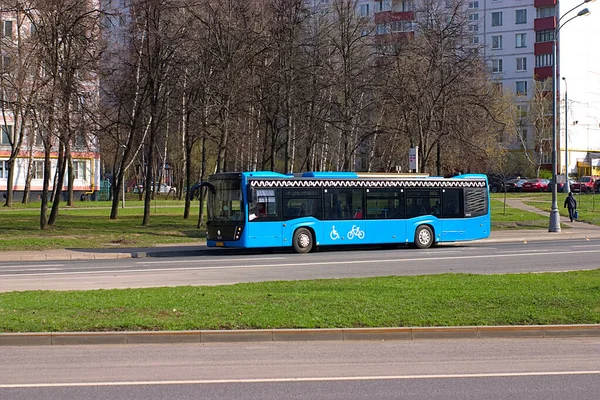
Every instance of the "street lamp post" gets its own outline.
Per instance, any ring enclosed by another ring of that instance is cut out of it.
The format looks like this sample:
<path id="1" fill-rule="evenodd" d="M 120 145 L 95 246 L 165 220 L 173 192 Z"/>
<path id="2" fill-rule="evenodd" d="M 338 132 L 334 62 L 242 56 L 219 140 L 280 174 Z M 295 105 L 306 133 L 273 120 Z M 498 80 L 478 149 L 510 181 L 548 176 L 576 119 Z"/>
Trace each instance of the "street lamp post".
<path id="1" fill-rule="evenodd" d="M 570 193 L 570 188 L 568 174 L 569 163 L 568 162 L 568 119 L 567 121 L 568 115 L 568 87 L 566 77 L 561 77 L 565 84 L 565 118 L 564 116 L 565 122 L 565 176 L 564 193 Z"/>
<path id="2" fill-rule="evenodd" d="M 557 137 L 557 81 L 557 51 L 558 35 L 561 28 L 575 18 L 582 16 L 586 16 L 590 14 L 589 10 L 585 8 L 566 21 L 561 26 L 560 21 L 562 17 L 558 19 L 556 26 L 554 30 L 554 35 L 552 43 L 553 50 L 552 69 L 552 129 L 552 180 L 551 184 L 552 196 L 552 202 L 549 223 L 549 232 L 561 232 L 560 219 L 560 215 L 558 210 L 557 197 Z M 565 16 L 576 8 L 584 4 L 595 0 L 586 0 L 563 15 Z"/>

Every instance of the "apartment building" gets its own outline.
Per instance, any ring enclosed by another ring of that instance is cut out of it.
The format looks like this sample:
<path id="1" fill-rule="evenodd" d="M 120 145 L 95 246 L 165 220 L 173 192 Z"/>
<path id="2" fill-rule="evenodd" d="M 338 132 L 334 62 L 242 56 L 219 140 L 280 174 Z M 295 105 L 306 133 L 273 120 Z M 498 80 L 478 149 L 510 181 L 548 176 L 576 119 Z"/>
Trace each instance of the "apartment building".
<path id="1" fill-rule="evenodd" d="M 14 163 L 12 187 L 15 202 L 23 199 L 25 187 L 29 182 L 30 200 L 35 201 L 41 198 L 43 186 L 44 164 L 44 148 L 42 139 L 30 112 L 25 122 L 18 120 L 14 112 L 16 107 L 24 107 L 23 103 L 29 100 L 25 98 L 17 99 L 15 93 L 19 87 L 25 94 L 33 86 L 32 78 L 20 69 L 24 63 L 18 64 L 15 56 L 18 46 L 27 46 L 27 40 L 32 34 L 35 28 L 23 14 L 5 10 L 0 11 L 0 39 L 1 67 L 0 91 L 2 95 L 0 101 L 0 201 L 4 201 L 8 187 L 9 161 L 17 142 L 22 141 Z M 75 196 L 85 196 L 89 198 L 95 198 L 100 185 L 101 167 L 100 153 L 97 139 L 87 131 L 82 130 L 71 141 L 71 154 L 74 178 L 73 187 Z M 84 83 L 85 91 L 88 95 L 83 101 L 93 101 L 98 88 L 97 80 L 92 77 Z M 51 140 L 52 147 L 51 156 L 51 177 L 55 177 L 58 158 L 58 138 L 54 136 Z M 61 187 L 64 193 L 68 188 L 68 179 L 66 175 Z M 50 190 L 53 190 L 53 178 L 50 183 Z"/>
<path id="2" fill-rule="evenodd" d="M 525 148 L 533 155 L 539 156 L 543 168 L 550 170 L 552 166 L 551 153 L 551 132 L 540 133 L 535 130 L 530 112 L 536 90 L 550 92 L 553 84 L 548 79 L 552 77 L 554 33 L 558 30 L 557 43 L 557 97 L 559 129 L 557 136 L 558 172 L 579 176 L 586 174 L 600 175 L 600 52 L 594 51 L 593 40 L 600 37 L 600 9 L 594 14 L 593 1 L 555 0 L 466 0 L 464 6 L 468 14 L 472 46 L 478 47 L 487 60 L 493 77 L 504 92 L 514 95 L 514 100 L 520 113 L 519 129 L 520 139 L 512 143 L 515 151 Z M 401 34 L 409 37 L 415 34 L 418 26 L 420 0 L 357 0 L 358 14 L 372 18 L 376 34 Z M 306 4 L 313 7 L 326 7 L 335 0 L 306 0 Z M 569 20 L 587 5 L 592 14 Z M 450 6 L 455 0 L 439 0 L 441 6 Z"/>

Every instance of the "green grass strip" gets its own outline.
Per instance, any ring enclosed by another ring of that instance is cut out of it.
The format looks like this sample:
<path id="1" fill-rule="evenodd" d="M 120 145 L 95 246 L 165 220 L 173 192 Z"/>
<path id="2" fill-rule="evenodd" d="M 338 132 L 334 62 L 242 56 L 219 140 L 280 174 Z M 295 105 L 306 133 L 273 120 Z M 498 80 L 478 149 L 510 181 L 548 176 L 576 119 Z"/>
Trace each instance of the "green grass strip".
<path id="1" fill-rule="evenodd" d="M 560 273 L 490 275 L 462 274 L 445 274 L 425 276 L 269 282 L 214 286 L 82 291 L 36 291 L 0 293 L 0 332 L 21 332 L 161 330 L 304 328 L 324 328 L 430 326 L 587 324 L 600 323 L 600 270 Z"/>

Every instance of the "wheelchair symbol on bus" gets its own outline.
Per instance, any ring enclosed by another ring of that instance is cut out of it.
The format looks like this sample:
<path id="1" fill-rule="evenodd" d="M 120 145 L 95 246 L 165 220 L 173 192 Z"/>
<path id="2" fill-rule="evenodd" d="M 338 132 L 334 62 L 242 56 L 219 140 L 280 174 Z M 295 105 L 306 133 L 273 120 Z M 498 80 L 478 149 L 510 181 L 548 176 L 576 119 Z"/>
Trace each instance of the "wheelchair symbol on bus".
<path id="1" fill-rule="evenodd" d="M 360 229 L 360 227 L 353 225 L 351 230 L 347 232 L 347 236 L 348 240 L 352 240 L 355 236 L 359 239 L 363 239 L 365 236 L 365 232 Z M 330 233 L 330 238 L 335 241 L 335 240 L 340 239 L 340 236 L 338 232 L 335 228 L 335 226 L 332 226 L 332 229 Z"/>
<path id="2" fill-rule="evenodd" d="M 330 238 L 335 241 L 336 240 L 340 238 L 340 237 L 336 229 L 335 230 L 335 226 L 332 226 L 332 231 L 330 233 Z"/>

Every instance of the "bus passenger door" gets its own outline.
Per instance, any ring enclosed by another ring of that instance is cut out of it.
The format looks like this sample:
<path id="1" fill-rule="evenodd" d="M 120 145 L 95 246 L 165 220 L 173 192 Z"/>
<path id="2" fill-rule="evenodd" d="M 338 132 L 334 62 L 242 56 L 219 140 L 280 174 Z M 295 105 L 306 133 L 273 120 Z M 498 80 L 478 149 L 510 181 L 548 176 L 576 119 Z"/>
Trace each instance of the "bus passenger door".
<path id="1" fill-rule="evenodd" d="M 464 214 L 464 202 L 463 189 L 442 189 L 442 207 L 441 224 L 442 230 L 441 241 L 458 241 L 466 239 L 465 231 L 466 225 Z"/>
<path id="2" fill-rule="evenodd" d="M 267 247 L 278 247 L 283 245 L 282 236 L 282 222 L 280 216 L 280 211 L 277 206 L 275 189 L 259 189 L 257 192 L 257 199 L 248 205 L 248 222 L 245 229 L 247 230 L 246 237 L 246 246 L 254 248 Z"/>
<path id="3" fill-rule="evenodd" d="M 405 211 L 405 199 L 403 189 L 366 189 L 366 231 L 368 234 L 367 242 L 370 244 L 385 244 L 406 243 L 405 232 L 406 228 Z"/>

